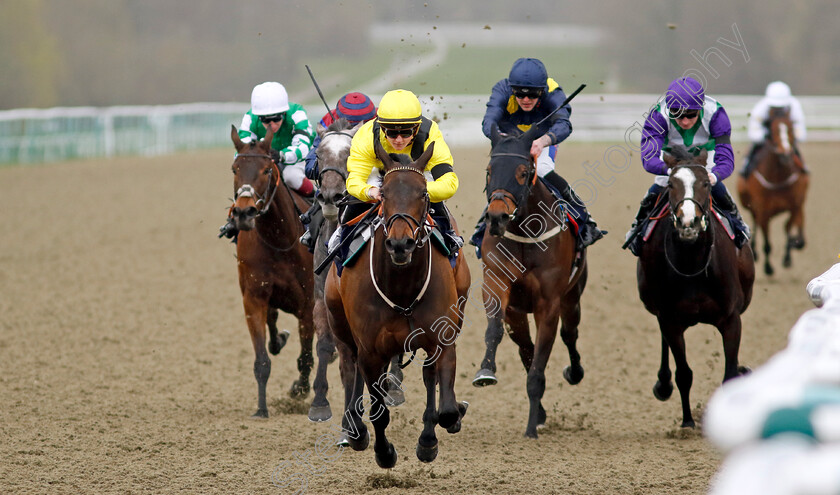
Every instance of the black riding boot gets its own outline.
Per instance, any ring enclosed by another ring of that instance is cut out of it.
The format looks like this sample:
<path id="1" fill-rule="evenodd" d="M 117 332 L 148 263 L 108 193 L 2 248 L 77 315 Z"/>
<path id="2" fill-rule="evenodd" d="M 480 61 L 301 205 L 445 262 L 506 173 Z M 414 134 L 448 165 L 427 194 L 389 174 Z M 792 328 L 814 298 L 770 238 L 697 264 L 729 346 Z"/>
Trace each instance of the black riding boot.
<path id="1" fill-rule="evenodd" d="M 751 173 L 755 167 L 754 159 L 757 152 L 761 145 L 756 144 L 752 144 L 752 147 L 746 158 L 740 174 L 743 178 L 748 178 Z"/>
<path id="2" fill-rule="evenodd" d="M 578 238 L 579 244 L 578 249 L 586 248 L 604 236 L 608 232 L 598 229 L 596 224 L 589 214 L 584 204 L 569 185 L 565 179 L 560 176 L 556 172 L 552 171 L 545 175 L 545 179 L 560 192 L 561 197 L 566 203 L 570 209 L 573 216 L 579 227 Z"/>
<path id="3" fill-rule="evenodd" d="M 323 224 L 323 215 L 320 203 L 315 201 L 308 211 L 300 215 L 300 219 L 307 229 L 300 238 L 300 242 L 306 246 L 311 253 L 313 253 L 319 234 L 321 228 Z"/>
<path id="4" fill-rule="evenodd" d="M 725 186 L 721 191 L 717 191 L 713 187 L 712 196 L 713 200 L 732 222 L 736 231 L 734 242 L 739 249 L 750 239 L 750 230 L 743 220 L 737 206 Z"/>
<path id="5" fill-rule="evenodd" d="M 451 224 L 448 211 L 443 203 L 432 203 L 430 210 L 430 214 L 444 238 L 446 246 L 450 253 L 450 257 L 454 257 L 459 251 L 464 244 L 463 238 L 456 233 Z"/>
<path id="6" fill-rule="evenodd" d="M 477 259 L 481 259 L 481 253 L 480 249 L 483 239 L 486 228 L 486 216 L 488 207 L 486 204 L 475 226 L 475 230 L 468 242 L 475 247 Z"/>
<path id="7" fill-rule="evenodd" d="M 625 242 L 622 246 L 623 250 L 628 248 L 637 257 L 643 241 L 643 238 L 641 230 L 652 213 L 658 197 L 658 193 L 649 192 L 642 200 L 638 211 L 629 231 L 626 235 Z"/>

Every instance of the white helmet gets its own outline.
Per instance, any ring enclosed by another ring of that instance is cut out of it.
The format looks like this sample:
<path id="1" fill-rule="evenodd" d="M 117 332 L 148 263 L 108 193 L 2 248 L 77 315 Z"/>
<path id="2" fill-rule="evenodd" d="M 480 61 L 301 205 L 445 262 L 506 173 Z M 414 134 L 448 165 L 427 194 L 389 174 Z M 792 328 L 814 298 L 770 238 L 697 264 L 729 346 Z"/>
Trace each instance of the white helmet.
<path id="1" fill-rule="evenodd" d="M 254 87 L 251 97 L 251 109 L 253 114 L 257 116 L 268 115 L 272 115 L 285 112 L 289 109 L 288 96 L 287 92 L 283 85 L 277 82 L 265 82 Z"/>
<path id="2" fill-rule="evenodd" d="M 770 82 L 766 89 L 765 96 L 770 106 L 777 107 L 786 107 L 791 105 L 791 91 L 789 87 L 786 83 L 780 81 Z"/>

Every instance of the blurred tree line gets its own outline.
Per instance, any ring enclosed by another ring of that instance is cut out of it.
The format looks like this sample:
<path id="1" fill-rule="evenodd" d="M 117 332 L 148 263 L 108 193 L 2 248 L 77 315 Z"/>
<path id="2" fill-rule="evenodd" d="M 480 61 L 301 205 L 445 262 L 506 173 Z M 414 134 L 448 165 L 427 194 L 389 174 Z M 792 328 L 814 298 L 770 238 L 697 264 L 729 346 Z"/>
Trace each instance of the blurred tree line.
<path id="1" fill-rule="evenodd" d="M 0 2 L 0 108 L 134 104 L 168 104 L 202 101 L 247 101 L 252 85 L 263 80 L 291 81 L 305 77 L 304 63 L 324 54 L 348 58 L 364 56 L 371 51 L 367 32 L 372 23 L 393 21 L 439 23 L 455 21 L 488 24 L 504 22 L 579 24 L 604 28 L 610 39 L 600 48 L 604 63 L 609 65 L 623 92 L 661 92 L 670 80 L 689 69 L 704 70 L 692 52 L 703 58 L 719 75 L 706 77 L 713 93 L 761 93 L 769 80 L 784 79 L 799 94 L 832 94 L 840 89 L 840 32 L 833 25 L 840 12 L 840 3 L 828 0 L 795 3 L 779 0 L 689 2 L 684 0 L 654 0 L 632 5 L 624 0 L 556 1 L 462 0 L 458 2 L 401 0 L 338 1 L 332 0 L 268 0 L 177 2 L 166 0 L 30 0 Z M 720 41 L 721 37 L 735 45 L 739 34 L 745 47 L 744 54 Z"/>

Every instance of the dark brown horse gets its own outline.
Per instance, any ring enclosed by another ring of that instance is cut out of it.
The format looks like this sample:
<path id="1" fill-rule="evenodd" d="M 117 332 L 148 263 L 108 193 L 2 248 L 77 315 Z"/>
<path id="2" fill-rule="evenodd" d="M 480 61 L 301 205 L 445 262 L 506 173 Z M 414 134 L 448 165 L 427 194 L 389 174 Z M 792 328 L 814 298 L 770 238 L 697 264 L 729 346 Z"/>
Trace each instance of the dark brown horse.
<path id="1" fill-rule="evenodd" d="M 345 411 L 343 423 L 351 448 L 362 451 L 368 446 L 369 434 L 362 420 L 362 394 L 366 383 L 370 396 L 370 418 L 375 430 L 375 457 L 379 467 L 388 468 L 395 466 L 397 454 L 385 433 L 389 418 L 384 384 L 391 379 L 387 367 L 392 357 L 404 351 L 413 352 L 421 348 L 429 356 L 423 366 L 423 378 L 427 393 L 423 429 L 416 448 L 417 458 L 430 463 L 437 455 L 436 423 L 453 433 L 459 431 L 466 404 L 456 402 L 454 388 L 456 360 L 455 340 L 459 334 L 463 319 L 463 310 L 470 281 L 466 264 L 460 255 L 454 271 L 446 256 L 433 246 L 428 222 L 430 203 L 423 171 L 433 152 L 433 144 L 412 164 L 401 164 L 392 160 L 377 141 L 375 145 L 377 156 L 383 163 L 385 172 L 381 192 L 380 215 L 375 223 L 369 243 L 352 266 L 345 267 L 339 279 L 334 264 L 330 270 L 325 289 L 325 297 L 331 326 L 338 341 L 345 392 Z M 435 407 L 436 384 L 441 386 L 439 408 Z"/>
<path id="2" fill-rule="evenodd" d="M 297 317 L 301 348 L 297 363 L 300 374 L 290 389 L 290 397 L 305 398 L 309 392 L 309 376 L 313 363 L 313 306 L 314 298 L 312 254 L 297 240 L 304 230 L 298 218 L 299 210 L 307 207 L 304 200 L 285 186 L 279 169 L 268 154 L 273 133 L 269 130 L 263 141 L 243 143 L 233 125 L 230 136 L 237 151 L 233 164 L 235 201 L 230 213 L 239 232 L 237 243 L 238 272 L 246 319 L 255 353 L 254 372 L 258 385 L 258 408 L 254 417 L 268 417 L 266 402 L 266 386 L 271 370 L 271 362 L 266 351 L 266 323 L 269 331 L 268 351 L 276 355 L 285 346 L 289 332 L 278 332 L 276 323 L 280 310 Z"/>
<path id="3" fill-rule="evenodd" d="M 339 119 L 325 128 L 319 124 L 317 131 L 322 140 L 316 150 L 319 172 L 319 190 L 315 197 L 321 206 L 324 222 L 319 232 L 314 254 L 314 266 L 319 266 L 328 255 L 326 244 L 338 227 L 338 205 L 346 196 L 347 160 L 353 136 L 363 124 L 353 126 L 345 119 Z M 327 310 L 324 300 L 324 290 L 327 270 L 315 275 L 314 323 L 319 337 L 316 347 L 318 362 L 313 388 L 316 394 L 309 411 L 309 419 L 316 422 L 327 421 L 332 417 L 331 409 L 326 397 L 328 384 L 326 373 L 330 355 L 335 351 L 335 345 L 327 318 Z M 397 380 L 388 382 L 388 397 L 393 401 L 390 405 L 398 405 L 404 402 L 404 396 L 400 387 L 403 375 L 398 365 L 399 355 L 392 360 L 391 372 Z"/>
<path id="4" fill-rule="evenodd" d="M 787 239 L 783 261 L 783 267 L 791 267 L 791 249 L 801 249 L 805 246 L 804 227 L 804 207 L 809 181 L 809 177 L 804 168 L 797 150 L 794 128 L 787 109 L 781 108 L 771 108 L 768 126 L 770 131 L 765 142 L 755 155 L 756 166 L 748 178 L 738 177 L 737 188 L 742 205 L 751 212 L 754 219 L 753 234 L 751 245 L 757 260 L 757 251 L 755 250 L 756 226 L 760 227 L 764 238 L 764 270 L 767 275 L 772 275 L 774 271 L 769 259 L 771 248 L 769 237 L 769 222 L 775 216 L 785 212 L 791 213 L 784 227 Z M 795 227 L 796 234 L 791 233 Z"/>
<path id="5" fill-rule="evenodd" d="M 657 318 L 662 336 L 661 363 L 653 393 L 658 400 L 667 400 L 673 392 L 668 350 L 673 354 L 676 367 L 675 378 L 681 397 L 683 418 L 682 427 L 694 427 L 689 397 L 693 374 L 687 362 L 684 334 L 688 327 L 701 323 L 714 325 L 722 336 L 725 360 L 724 381 L 747 372 L 747 368 L 739 366 L 738 357 L 741 334 L 741 315 L 750 303 L 755 273 L 752 252 L 747 244 L 739 250 L 711 211 L 711 185 L 705 165 L 706 152 L 696 157 L 676 149 L 673 156 L 665 154 L 665 161 L 672 170 L 667 188 L 669 204 L 663 217 L 641 249 L 637 265 L 637 278 L 640 297 L 646 309 Z"/>
<path id="6" fill-rule="evenodd" d="M 506 324 L 511 338 L 519 347 L 520 358 L 527 372 L 527 390 L 530 406 L 525 437 L 538 438 L 537 427 L 546 423 L 546 413 L 541 403 L 545 388 L 545 369 L 556 337 L 558 324 L 562 318 L 561 337 L 569 352 L 570 364 L 562 373 L 570 384 L 578 384 L 584 375 L 576 345 L 581 314 L 580 299 L 585 287 L 588 270 L 585 250 L 576 257 L 575 236 L 559 202 L 536 176 L 536 168 L 530 156 L 531 141 L 545 131 L 534 126 L 519 137 L 502 134 L 494 126 L 491 136 L 492 150 L 487 172 L 488 208 L 486 218 L 488 225 L 481 247 L 484 257 L 483 297 L 488 323 L 485 339 L 486 354 L 472 383 L 478 387 L 497 383 L 495 357 Z M 531 340 L 527 313 L 533 313 L 536 324 L 536 344 Z"/>

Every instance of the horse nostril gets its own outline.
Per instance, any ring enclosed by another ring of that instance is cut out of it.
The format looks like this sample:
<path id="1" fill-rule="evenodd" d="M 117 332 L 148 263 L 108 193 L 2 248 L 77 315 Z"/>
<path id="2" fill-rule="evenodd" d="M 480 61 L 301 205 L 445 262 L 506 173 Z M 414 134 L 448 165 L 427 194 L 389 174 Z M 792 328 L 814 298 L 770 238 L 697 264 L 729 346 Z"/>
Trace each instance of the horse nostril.
<path id="1" fill-rule="evenodd" d="M 390 239 L 386 239 L 385 242 L 386 249 L 389 251 L 393 251 L 394 247 L 393 246 L 393 241 Z"/>
<path id="2" fill-rule="evenodd" d="M 315 196 L 316 201 L 320 202 L 318 203 L 323 203 L 325 200 L 323 195 L 321 191 L 319 191 Z"/>
<path id="3" fill-rule="evenodd" d="M 258 211 L 256 207 L 254 206 L 250 206 L 245 210 L 244 214 L 245 216 L 250 217 L 256 216 Z"/>
<path id="4" fill-rule="evenodd" d="M 413 251 L 415 249 L 416 245 L 416 241 L 413 239 L 407 239 L 405 242 L 405 250 L 409 252 Z"/>
<path id="5" fill-rule="evenodd" d="M 333 204 L 337 204 L 344 198 L 344 194 L 342 193 L 338 193 L 333 195 Z"/>

